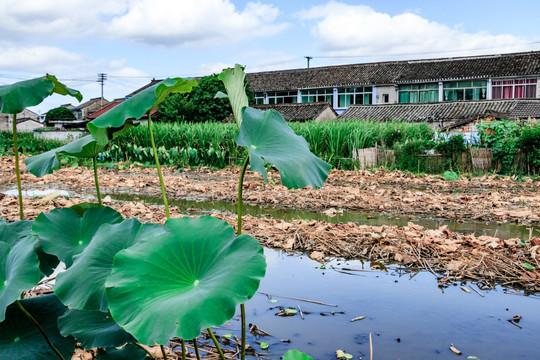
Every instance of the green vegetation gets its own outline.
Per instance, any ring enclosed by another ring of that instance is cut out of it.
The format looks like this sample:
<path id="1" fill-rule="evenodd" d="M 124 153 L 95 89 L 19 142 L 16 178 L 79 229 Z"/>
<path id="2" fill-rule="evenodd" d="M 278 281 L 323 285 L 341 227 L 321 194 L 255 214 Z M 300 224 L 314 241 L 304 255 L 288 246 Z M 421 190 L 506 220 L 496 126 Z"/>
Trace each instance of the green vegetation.
<path id="1" fill-rule="evenodd" d="M 68 109 L 64 107 L 58 107 L 48 111 L 45 118 L 46 124 L 50 121 L 57 120 L 75 120 L 75 117 L 71 110 Z"/>
<path id="2" fill-rule="evenodd" d="M 17 132 L 19 152 L 28 155 L 32 155 L 51 150 L 56 148 L 65 144 L 64 142 L 58 140 L 36 139 L 33 133 L 29 132 Z M 13 156 L 13 134 L 9 131 L 0 131 L 0 155 L 8 154 Z"/>

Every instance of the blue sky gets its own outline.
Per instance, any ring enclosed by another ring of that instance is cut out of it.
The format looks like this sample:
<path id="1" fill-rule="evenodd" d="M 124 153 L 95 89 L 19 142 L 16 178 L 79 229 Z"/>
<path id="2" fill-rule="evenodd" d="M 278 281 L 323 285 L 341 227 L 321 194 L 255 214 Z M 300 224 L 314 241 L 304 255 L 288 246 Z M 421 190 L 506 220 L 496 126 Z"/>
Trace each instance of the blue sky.
<path id="1" fill-rule="evenodd" d="M 54 74 L 68 85 L 81 91 L 86 99 L 100 96 L 100 87 L 96 81 L 98 72 L 109 74 L 103 91 L 108 100 L 126 95 L 155 77 L 178 76 L 186 77 L 210 74 L 237 63 L 245 64 L 248 72 L 306 67 L 306 56 L 312 56 L 311 66 L 409 59 L 460 56 L 539 50 L 540 44 L 537 21 L 540 5 L 537 1 L 466 1 L 456 0 L 452 2 L 403 0 L 367 1 L 291 1 L 273 0 L 249 1 L 226 0 L 111 0 L 100 2 L 93 0 L 0 0 L 0 85 L 40 76 L 47 72 Z M 42 113 L 53 107 L 73 100 L 56 95 L 31 110 Z"/>

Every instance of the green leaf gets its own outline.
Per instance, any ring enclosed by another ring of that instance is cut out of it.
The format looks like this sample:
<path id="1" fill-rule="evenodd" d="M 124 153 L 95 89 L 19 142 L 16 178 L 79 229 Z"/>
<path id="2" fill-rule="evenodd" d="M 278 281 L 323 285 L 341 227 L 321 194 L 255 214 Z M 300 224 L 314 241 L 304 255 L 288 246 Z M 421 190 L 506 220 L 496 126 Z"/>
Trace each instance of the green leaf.
<path id="1" fill-rule="evenodd" d="M 336 357 L 339 359 L 343 359 L 343 358 L 347 359 L 351 359 L 354 357 L 351 354 L 343 352 L 342 350 L 337 350 L 336 353 Z"/>
<path id="2" fill-rule="evenodd" d="M 249 105 L 248 98 L 245 89 L 245 76 L 244 67 L 238 64 L 236 64 L 234 69 L 229 68 L 223 70 L 221 74 L 217 77 L 224 83 L 233 111 L 233 113 L 239 128 L 241 127 L 243 118 L 242 110 Z"/>
<path id="3" fill-rule="evenodd" d="M 323 186 L 331 166 L 311 153 L 308 144 L 304 138 L 295 134 L 278 112 L 273 110 L 263 111 L 247 107 L 243 113 L 243 121 L 236 142 L 239 146 L 245 146 L 250 154 L 251 170 L 256 171 L 263 175 L 265 182 L 267 181 L 266 163 L 273 165 L 279 170 L 283 184 L 288 188 L 302 188 L 308 185 L 318 188 Z"/>
<path id="4" fill-rule="evenodd" d="M 26 168 L 29 172 L 38 177 L 41 177 L 61 168 L 60 159 L 60 155 L 68 155 L 80 158 L 92 158 L 101 152 L 104 146 L 100 146 L 92 135 L 88 135 L 56 149 L 54 149 L 25 159 Z"/>
<path id="5" fill-rule="evenodd" d="M 133 124 L 132 119 L 139 119 L 156 107 L 161 102 L 171 93 L 188 93 L 196 84 L 196 80 L 185 80 L 181 78 L 168 78 L 160 82 L 141 91 L 132 97 L 126 100 L 87 124 L 89 131 L 97 140 L 100 145 L 106 145 L 110 139 L 115 137 L 128 130 Z"/>
<path id="6" fill-rule="evenodd" d="M 119 347 L 127 343 L 136 341 L 131 335 L 123 330 L 114 320 L 109 312 L 93 311 L 89 311 L 70 309 L 58 318 L 58 325 L 60 332 L 63 336 L 73 336 L 80 342 L 84 349 L 89 349 L 99 347 Z"/>
<path id="7" fill-rule="evenodd" d="M 5 320 L 0 325 L 0 359 L 7 359 L 44 360 L 58 359 L 57 355 L 53 352 L 46 342 L 43 336 L 35 325 L 19 308 L 17 304 L 13 304 L 8 307 Z M 41 326 L 49 338 L 65 359 L 70 359 L 75 349 L 75 340 L 71 337 L 66 338 L 61 336 L 58 329 L 57 322 L 58 317 L 62 315 L 67 308 L 53 295 L 46 295 L 39 297 L 33 298 L 20 301 L 23 306 Z"/>
<path id="8" fill-rule="evenodd" d="M 151 236 L 156 237 L 164 231 L 164 226 L 152 224 L 141 224 L 138 220 L 133 218 L 117 224 L 104 224 L 96 231 L 91 241 L 82 253 L 74 257 L 72 266 L 64 272 L 57 275 L 54 292 L 63 303 L 71 308 L 82 310 L 94 310 L 107 311 L 108 304 L 105 294 L 105 282 L 112 270 L 114 257 L 119 251 L 127 248 L 145 237 Z"/>
<path id="9" fill-rule="evenodd" d="M 106 291 L 111 312 L 115 320 L 127 331 L 143 344 L 165 343 L 170 339 L 177 336 L 185 339 L 192 339 L 198 336 L 203 328 L 219 326 L 234 316 L 236 306 L 248 300 L 254 295 L 265 272 L 266 266 L 263 250 L 258 241 L 247 235 L 235 236 L 233 228 L 224 221 L 207 216 L 196 219 L 184 218 L 168 219 L 165 225 L 166 231 L 161 235 L 152 239 L 145 239 L 125 250 L 119 251 L 114 260 L 113 271 L 106 283 Z"/>
<path id="10" fill-rule="evenodd" d="M 530 264 L 525 262 L 526 263 L 521 264 L 524 265 L 522 266 L 529 270 L 535 270 L 535 267 Z"/>
<path id="11" fill-rule="evenodd" d="M 48 213 L 42 213 L 36 218 L 32 227 L 33 233 L 38 235 L 45 252 L 56 256 L 69 267 L 73 264 L 73 256 L 81 253 L 90 242 L 92 238 L 102 224 L 111 224 L 121 222 L 123 219 L 121 215 L 113 209 L 108 207 L 99 207 L 97 208 L 90 208 L 85 211 L 82 217 L 74 210 L 69 208 L 59 209 L 55 209 Z"/>
<path id="12" fill-rule="evenodd" d="M 297 310 L 295 309 L 286 308 L 285 310 L 284 308 L 284 312 L 287 314 L 296 314 L 297 312 Z"/>
<path id="13" fill-rule="evenodd" d="M 0 241 L 8 242 L 8 245 L 12 246 L 21 239 L 27 237 L 31 238 L 34 243 L 34 248 L 39 260 L 39 266 L 43 276 L 49 276 L 59 264 L 58 259 L 54 256 L 44 253 L 40 244 L 35 236 L 31 231 L 32 225 L 32 221 L 23 220 L 10 223 L 2 221 L 0 223 Z"/>
<path id="14" fill-rule="evenodd" d="M 38 257 L 34 250 L 34 246 L 36 242 L 36 238 L 25 233 L 19 233 L 14 231 L 14 229 L 20 230 L 26 227 L 26 222 L 17 222 L 15 226 L 9 227 L 12 224 L 1 224 L 0 227 L 2 228 L 0 242 L 0 321 L 4 321 L 5 312 L 7 307 L 20 297 L 21 293 L 37 285 L 41 278 L 41 274 Z"/>
<path id="15" fill-rule="evenodd" d="M 268 343 L 266 342 L 261 342 L 260 344 L 260 348 L 263 350 L 267 350 L 269 347 Z"/>
<path id="16" fill-rule="evenodd" d="M 119 349 L 113 348 L 101 349 L 103 348 L 98 349 L 97 357 L 96 360 L 144 360 L 146 357 L 146 352 L 138 346 L 134 344 L 129 344 Z"/>
<path id="17" fill-rule="evenodd" d="M 447 181 L 456 181 L 460 180 L 459 175 L 456 173 L 452 171 L 445 171 L 443 174 L 444 179 Z"/>
<path id="18" fill-rule="evenodd" d="M 87 210 L 91 208 L 97 208 L 101 207 L 96 203 L 84 202 L 71 206 L 70 208 L 74 211 L 81 217 L 82 217 Z"/>
<path id="19" fill-rule="evenodd" d="M 0 112 L 7 114 L 18 114 L 28 107 L 38 105 L 47 97 L 55 92 L 62 95 L 70 95 L 76 97 L 79 101 L 82 100 L 82 95 L 77 91 L 66 87 L 62 84 L 52 75 L 45 76 L 8 85 L 0 86 Z"/>
<path id="20" fill-rule="evenodd" d="M 290 350 L 283 356 L 283 360 L 312 360 L 314 359 L 310 356 L 297 350 Z"/>

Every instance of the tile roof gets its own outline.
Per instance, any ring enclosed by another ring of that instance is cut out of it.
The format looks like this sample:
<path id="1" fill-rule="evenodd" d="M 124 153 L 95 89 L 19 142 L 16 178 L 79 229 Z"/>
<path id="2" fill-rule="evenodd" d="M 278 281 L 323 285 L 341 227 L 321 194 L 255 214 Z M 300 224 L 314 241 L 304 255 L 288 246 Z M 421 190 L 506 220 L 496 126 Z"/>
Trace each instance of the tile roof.
<path id="1" fill-rule="evenodd" d="M 73 107 L 70 110 L 82 109 L 91 105 L 99 101 L 101 101 L 101 97 L 96 97 L 98 98 L 93 98 L 83 103 Z M 105 99 L 102 101 L 107 102 L 109 102 Z"/>
<path id="2" fill-rule="evenodd" d="M 327 109 L 331 109 L 337 118 L 337 114 L 330 104 L 331 103 L 325 102 L 318 102 L 316 103 L 300 103 L 288 104 L 266 105 L 253 105 L 252 107 L 257 109 L 264 110 L 272 109 L 278 111 L 286 120 L 291 121 L 307 121 L 317 119 L 321 113 Z"/>
<path id="3" fill-rule="evenodd" d="M 120 98 L 122 99 L 116 99 L 110 102 L 104 106 L 100 109 L 94 112 L 86 117 L 87 119 L 92 120 L 98 117 L 113 108 L 117 105 L 124 101 L 126 99 Z"/>
<path id="4" fill-rule="evenodd" d="M 402 84 L 406 83 L 485 78 L 492 77 L 502 77 L 524 75 L 540 75 L 540 51 L 532 52 L 480 56 L 433 59 L 369 63 L 288 70 L 248 73 L 247 78 L 251 88 L 255 92 L 331 87 L 350 87 L 364 85 Z"/>
<path id="5" fill-rule="evenodd" d="M 399 120 L 413 122 L 425 121 L 429 122 L 451 120 L 457 120 L 481 117 L 494 114 L 499 118 L 514 119 L 533 117 L 540 117 L 540 99 L 525 99 L 521 100 L 494 100 L 449 102 L 414 104 L 396 104 L 374 105 L 352 105 L 338 118 L 343 120 L 352 119 L 361 119 L 383 121 Z"/>

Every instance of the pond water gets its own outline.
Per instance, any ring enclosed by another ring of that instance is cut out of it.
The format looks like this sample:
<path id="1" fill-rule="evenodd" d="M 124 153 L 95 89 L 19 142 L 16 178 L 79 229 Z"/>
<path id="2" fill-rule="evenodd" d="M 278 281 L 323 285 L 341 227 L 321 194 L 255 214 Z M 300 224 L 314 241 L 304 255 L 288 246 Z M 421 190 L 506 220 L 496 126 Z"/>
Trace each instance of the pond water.
<path id="1" fill-rule="evenodd" d="M 376 226 L 387 225 L 406 226 L 409 221 L 425 227 L 434 229 L 446 224 L 450 230 L 462 232 L 473 232 L 478 235 L 496 236 L 505 239 L 517 237 L 528 240 L 531 236 L 540 236 L 540 228 L 536 226 L 527 226 L 510 223 L 484 222 L 479 221 L 467 222 L 460 222 L 421 217 L 399 216 L 389 216 L 376 213 L 369 213 L 347 210 L 343 210 L 333 216 L 314 210 L 305 210 L 265 207 L 245 203 L 243 209 L 244 214 L 260 217 L 268 217 L 289 220 L 311 220 L 324 221 L 332 223 L 341 223 L 352 222 Z M 200 201 L 168 198 L 169 206 L 176 206 L 182 211 L 189 214 L 205 214 L 216 211 L 228 213 L 236 213 L 236 204 L 224 201 Z M 162 198 L 143 196 L 131 194 L 108 194 L 113 199 L 123 201 L 137 201 L 152 204 L 163 204 Z"/>
<path id="2" fill-rule="evenodd" d="M 485 298 L 474 292 L 466 293 L 458 286 L 440 289 L 434 276 L 428 272 L 406 273 L 398 267 L 388 267 L 388 273 L 380 271 L 349 271 L 350 275 L 338 272 L 332 268 L 370 269 L 369 264 L 356 261 L 333 260 L 323 271 L 317 263 L 305 256 L 289 255 L 265 248 L 268 266 L 267 275 L 262 281 L 259 291 L 273 296 L 277 303 L 270 303 L 266 295 L 258 293 L 246 305 L 247 322 L 252 323 L 273 336 L 259 339 L 270 344 L 268 358 L 277 359 L 289 349 L 295 349 L 308 353 L 315 359 L 336 359 L 335 350 L 342 350 L 353 355 L 355 359 L 369 359 L 369 332 L 373 337 L 374 359 L 457 359 L 456 355 L 449 350 L 450 343 L 463 352 L 462 359 L 474 355 L 479 359 L 540 359 L 538 336 L 540 332 L 540 297 L 535 295 L 525 296 L 517 292 L 500 288 L 482 292 Z M 298 304 L 305 313 L 303 320 L 299 314 L 289 317 L 276 316 L 276 306 L 297 308 Z M 232 333 L 239 336 L 239 322 L 233 320 L 231 328 L 226 326 L 216 332 L 221 334 Z M 314 300 L 339 306 L 332 307 L 277 297 L 278 295 Z M 519 324 L 520 328 L 506 321 L 516 315 L 523 317 Z M 336 311 L 335 315 L 321 316 L 321 312 Z M 365 315 L 365 320 L 353 322 L 349 320 Z M 259 349 L 252 336 L 248 336 L 253 346 Z M 292 343 L 283 343 L 280 339 L 289 339 Z"/>

